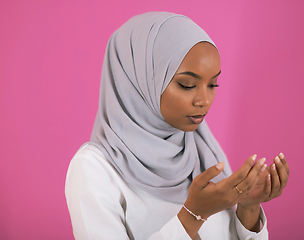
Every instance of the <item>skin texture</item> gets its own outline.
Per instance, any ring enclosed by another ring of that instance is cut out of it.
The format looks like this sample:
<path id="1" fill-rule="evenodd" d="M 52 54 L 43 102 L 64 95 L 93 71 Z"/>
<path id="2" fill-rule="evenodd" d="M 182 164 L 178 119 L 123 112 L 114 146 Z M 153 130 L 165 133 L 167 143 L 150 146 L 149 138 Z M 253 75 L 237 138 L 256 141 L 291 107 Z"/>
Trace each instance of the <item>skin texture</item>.
<path id="1" fill-rule="evenodd" d="M 256 161 L 256 155 L 249 157 L 241 167 L 229 177 L 217 183 L 210 181 L 224 169 L 224 162 L 211 167 L 196 177 L 193 181 L 189 188 L 188 195 L 185 205 L 189 210 L 205 219 L 218 212 L 237 205 L 237 216 L 245 228 L 251 231 L 259 232 L 260 228 L 260 203 L 268 201 L 281 195 L 287 183 L 289 174 L 289 168 L 285 157 L 282 153 L 275 157 L 272 164 L 268 167 L 264 163 L 266 159 L 262 158 Z M 161 112 L 167 123 L 176 128 L 183 131 L 193 131 L 197 128 L 199 123 L 202 119 L 202 115 L 206 114 L 210 108 L 215 96 L 215 88 L 217 84 L 217 78 L 220 72 L 220 58 L 217 49 L 209 43 L 205 42 L 201 42 L 192 47 L 182 62 L 176 73 L 161 97 Z M 195 219 L 183 207 L 178 214 L 179 219 L 187 232 L 192 239 L 196 236 L 203 222 Z M 191 116 L 196 116 L 200 116 L 191 119 Z"/>
<path id="2" fill-rule="evenodd" d="M 176 73 L 162 95 L 161 100 L 161 112 L 167 123 L 174 127 L 183 131 L 193 131 L 199 126 L 190 121 L 188 116 L 206 115 L 208 112 L 213 102 L 216 93 L 217 79 L 221 69 L 219 53 L 214 46 L 207 42 L 203 42 L 195 45 L 188 53 L 182 62 Z"/>

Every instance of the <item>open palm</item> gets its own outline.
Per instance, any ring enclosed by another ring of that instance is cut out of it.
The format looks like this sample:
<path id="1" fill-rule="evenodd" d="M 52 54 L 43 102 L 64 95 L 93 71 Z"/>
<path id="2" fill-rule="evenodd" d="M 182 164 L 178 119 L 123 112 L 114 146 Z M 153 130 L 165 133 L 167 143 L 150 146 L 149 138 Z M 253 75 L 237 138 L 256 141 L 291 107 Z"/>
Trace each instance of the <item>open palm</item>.
<path id="1" fill-rule="evenodd" d="M 282 153 L 278 155 L 280 156 L 275 157 L 272 164 L 262 173 L 256 183 L 246 194 L 239 203 L 244 207 L 268 201 L 281 195 L 288 182 L 289 168 L 285 157 Z"/>

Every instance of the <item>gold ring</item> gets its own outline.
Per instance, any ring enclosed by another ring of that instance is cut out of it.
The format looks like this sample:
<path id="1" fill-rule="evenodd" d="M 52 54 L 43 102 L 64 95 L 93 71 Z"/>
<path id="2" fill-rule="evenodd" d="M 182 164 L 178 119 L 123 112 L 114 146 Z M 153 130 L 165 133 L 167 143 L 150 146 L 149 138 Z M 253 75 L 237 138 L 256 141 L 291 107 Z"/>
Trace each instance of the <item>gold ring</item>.
<path id="1" fill-rule="evenodd" d="M 237 186 L 235 186 L 235 188 L 238 192 L 240 194 L 244 191 L 239 190 Z"/>

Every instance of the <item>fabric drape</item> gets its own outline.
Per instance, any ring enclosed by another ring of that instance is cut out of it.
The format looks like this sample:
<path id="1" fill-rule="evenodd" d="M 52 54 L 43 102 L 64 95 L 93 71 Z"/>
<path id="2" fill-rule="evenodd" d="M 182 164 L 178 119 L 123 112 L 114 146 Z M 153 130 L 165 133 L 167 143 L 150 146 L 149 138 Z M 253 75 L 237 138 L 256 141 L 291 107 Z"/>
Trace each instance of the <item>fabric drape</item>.
<path id="1" fill-rule="evenodd" d="M 113 33 L 108 43 L 104 59 L 101 78 L 99 106 L 90 142 L 99 148 L 128 183 L 152 194 L 162 199 L 177 203 L 182 203 L 186 200 L 188 193 L 188 188 L 193 178 L 211 166 L 221 162 L 225 162 L 225 170 L 213 180 L 216 182 L 232 174 L 225 155 L 210 131 L 205 121 L 193 132 L 183 132 L 169 125 L 161 115 L 160 106 L 161 95 L 167 87 L 187 52 L 198 42 L 206 41 L 214 44 L 208 35 L 200 27 L 187 17 L 177 14 L 162 12 L 150 12 L 133 17 Z"/>

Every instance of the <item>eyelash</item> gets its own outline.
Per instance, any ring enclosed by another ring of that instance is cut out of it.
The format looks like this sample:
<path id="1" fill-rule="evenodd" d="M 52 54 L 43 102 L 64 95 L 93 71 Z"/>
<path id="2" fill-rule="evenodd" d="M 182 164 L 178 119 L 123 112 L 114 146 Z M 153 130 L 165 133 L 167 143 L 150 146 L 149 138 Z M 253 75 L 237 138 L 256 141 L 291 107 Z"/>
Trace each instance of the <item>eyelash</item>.
<path id="1" fill-rule="evenodd" d="M 180 83 L 178 83 L 180 87 L 181 87 L 186 90 L 189 90 L 194 88 L 196 86 L 186 86 Z"/>
<path id="2" fill-rule="evenodd" d="M 181 85 L 179 86 L 186 90 L 189 90 L 195 88 L 195 86 L 186 86 L 180 83 L 177 84 Z M 216 88 L 220 86 L 216 84 L 211 84 L 207 86 L 211 88 Z"/>

